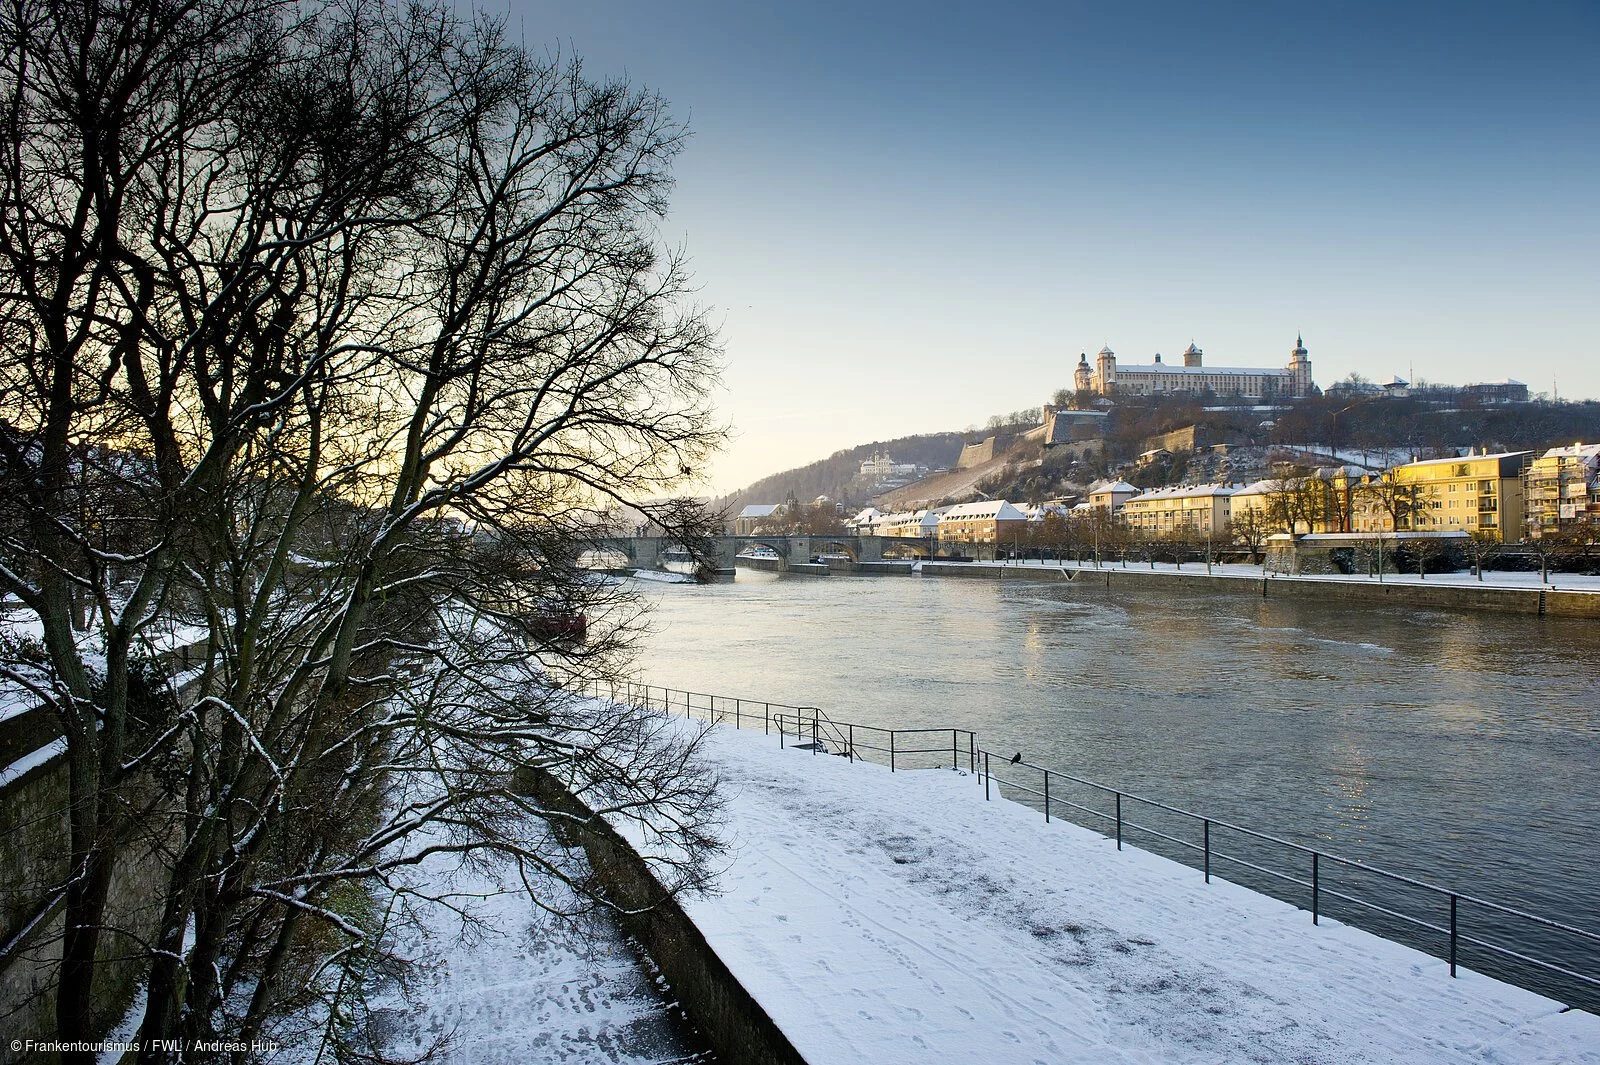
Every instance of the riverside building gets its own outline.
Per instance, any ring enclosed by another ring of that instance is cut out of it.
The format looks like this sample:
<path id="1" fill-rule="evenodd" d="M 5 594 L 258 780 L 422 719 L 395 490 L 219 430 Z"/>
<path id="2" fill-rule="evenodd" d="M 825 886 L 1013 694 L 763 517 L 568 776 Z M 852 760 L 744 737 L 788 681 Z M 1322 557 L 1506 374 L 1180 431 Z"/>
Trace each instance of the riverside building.
<path id="1" fill-rule="evenodd" d="M 1483 534 L 1503 543 L 1520 539 L 1524 505 L 1523 478 L 1533 452 L 1521 451 L 1484 455 L 1473 455 L 1420 461 L 1394 467 L 1388 474 L 1389 484 L 1380 486 L 1375 490 L 1404 493 L 1405 505 L 1394 508 L 1399 520 L 1389 522 L 1400 531 L 1458 531 Z"/>
<path id="2" fill-rule="evenodd" d="M 1237 486 L 1221 484 L 1175 486 L 1147 491 L 1129 499 L 1122 505 L 1121 516 L 1128 526 L 1153 535 L 1181 532 L 1221 535 L 1230 521 L 1230 499 Z"/>
<path id="3" fill-rule="evenodd" d="M 1577 443 L 1569 447 L 1551 449 L 1532 461 L 1525 478 L 1526 519 L 1528 536 L 1540 538 L 1562 527 L 1584 522 L 1600 521 L 1600 444 Z"/>
<path id="4" fill-rule="evenodd" d="M 941 541 L 976 543 L 997 543 L 1004 539 L 1009 540 L 1024 534 L 1027 524 L 1027 514 L 1005 500 L 988 500 L 956 505 L 946 509 L 938 521 L 938 534 Z"/>

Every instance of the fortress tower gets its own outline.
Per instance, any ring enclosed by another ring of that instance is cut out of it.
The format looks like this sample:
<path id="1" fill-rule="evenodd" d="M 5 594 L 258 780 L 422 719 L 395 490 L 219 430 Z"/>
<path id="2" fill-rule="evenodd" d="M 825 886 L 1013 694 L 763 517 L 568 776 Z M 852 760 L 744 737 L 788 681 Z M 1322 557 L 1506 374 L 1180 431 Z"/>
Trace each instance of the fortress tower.
<path id="1" fill-rule="evenodd" d="M 1184 367 L 1201 367 L 1203 352 L 1192 341 L 1184 353 Z"/>
<path id="2" fill-rule="evenodd" d="M 1075 370 L 1074 377 L 1074 386 L 1077 391 L 1089 391 L 1093 386 L 1093 373 L 1087 361 L 1086 353 L 1080 353 L 1080 361 Z"/>
<path id="3" fill-rule="evenodd" d="M 1303 337 L 1298 335 L 1296 346 L 1292 351 L 1289 366 L 1293 382 L 1293 395 L 1298 398 L 1310 395 L 1313 388 L 1313 382 L 1311 364 L 1308 357 L 1308 352 L 1303 343 Z"/>
<path id="4" fill-rule="evenodd" d="M 1107 345 L 1100 350 L 1097 356 L 1096 372 L 1095 377 L 1098 392 L 1104 395 L 1112 394 L 1116 389 L 1116 365 L 1115 354 Z"/>

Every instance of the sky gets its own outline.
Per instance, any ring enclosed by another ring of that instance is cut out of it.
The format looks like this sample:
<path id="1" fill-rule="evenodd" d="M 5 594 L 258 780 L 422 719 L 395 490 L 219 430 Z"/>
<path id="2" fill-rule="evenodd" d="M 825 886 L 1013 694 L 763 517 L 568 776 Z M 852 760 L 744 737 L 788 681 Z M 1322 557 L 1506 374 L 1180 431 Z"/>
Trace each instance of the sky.
<path id="1" fill-rule="evenodd" d="M 720 325 L 727 356 L 717 406 L 733 436 L 697 488 L 718 494 L 862 442 L 981 425 L 991 416 L 1039 404 L 1070 383 L 1079 354 L 1109 345 L 1124 364 L 1178 355 L 1192 339 L 1211 365 L 1283 366 L 1302 332 L 1320 386 L 1357 374 L 1456 383 L 1514 378 L 1560 398 L 1600 397 L 1600 4 L 1017 4 L 508 1 L 511 26 L 532 49 L 580 55 L 592 77 L 621 76 L 661 93 L 692 130 L 661 236 L 687 251 L 703 302 Z"/>

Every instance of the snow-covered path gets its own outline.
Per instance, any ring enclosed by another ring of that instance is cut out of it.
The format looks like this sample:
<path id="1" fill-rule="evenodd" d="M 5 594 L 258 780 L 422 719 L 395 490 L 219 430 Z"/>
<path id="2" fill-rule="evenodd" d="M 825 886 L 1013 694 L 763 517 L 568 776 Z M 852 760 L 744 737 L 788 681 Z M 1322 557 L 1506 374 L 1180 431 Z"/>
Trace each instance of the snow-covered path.
<path id="1" fill-rule="evenodd" d="M 998 799 L 987 804 L 974 778 L 947 770 L 891 773 L 883 767 L 779 748 L 772 737 L 722 728 L 708 745 L 728 784 L 731 857 L 718 898 L 690 900 L 687 908 L 717 951 L 811 1062 L 824 1065 L 960 1062 L 1008 1063 L 1151 1062 L 1600 1063 L 1600 1018 L 1469 972 L 1452 981 L 1443 962 L 1336 922 L 1313 926 L 1304 911 L 1215 879 L 1208 887 L 1196 871 L 1060 822 L 1046 826 L 1036 811 Z"/>
<path id="2" fill-rule="evenodd" d="M 366 1023 L 353 1003 L 364 996 L 371 1027 L 364 1032 L 390 1060 L 461 1065 L 674 1065 L 705 1060 L 662 993 L 639 966 L 634 950 L 613 925 L 595 914 L 561 919 L 533 905 L 512 862 L 481 857 L 468 868 L 451 855 L 435 854 L 416 871 L 416 882 L 434 891 L 454 893 L 452 902 L 473 915 L 471 926 L 455 910 L 435 903 L 416 902 L 416 921 L 395 921 L 385 945 L 409 963 L 403 983 L 384 971 L 373 972 L 362 992 L 348 991 L 346 1009 L 360 1027 Z M 325 1013 L 317 1006 L 286 1018 L 267 1035 L 283 1048 L 265 1059 L 275 1065 L 316 1065 L 334 1060 L 321 1041 Z M 574 909 L 573 895 L 554 883 L 540 883 L 541 899 L 548 905 Z M 127 1021 L 122 1034 L 133 1037 L 142 1008 Z"/>

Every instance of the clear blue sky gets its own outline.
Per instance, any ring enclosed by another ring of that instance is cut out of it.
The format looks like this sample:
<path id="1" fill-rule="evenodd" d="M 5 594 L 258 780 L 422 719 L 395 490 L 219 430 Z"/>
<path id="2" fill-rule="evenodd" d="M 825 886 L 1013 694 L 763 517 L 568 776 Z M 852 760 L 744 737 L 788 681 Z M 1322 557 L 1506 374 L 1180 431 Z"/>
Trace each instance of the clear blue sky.
<path id="1" fill-rule="evenodd" d="M 704 298 L 722 322 L 728 361 L 719 403 L 737 435 L 701 488 L 721 491 L 862 441 L 966 426 L 1041 401 L 1069 383 L 1078 355 L 1109 343 L 1126 362 L 1179 353 L 1193 338 L 1213 365 L 1283 365 L 1301 330 L 1322 386 L 1353 373 L 1457 382 L 1513 377 L 1565 397 L 1600 396 L 1600 3 L 1384 5 L 1278 3 L 1213 9 L 1204 4 L 660 3 L 511 0 L 511 23 L 531 46 L 580 54 L 592 75 L 623 74 L 662 93 L 693 129 L 664 233 L 687 248 Z"/>

